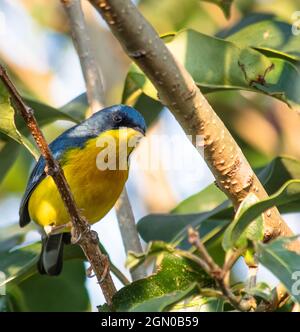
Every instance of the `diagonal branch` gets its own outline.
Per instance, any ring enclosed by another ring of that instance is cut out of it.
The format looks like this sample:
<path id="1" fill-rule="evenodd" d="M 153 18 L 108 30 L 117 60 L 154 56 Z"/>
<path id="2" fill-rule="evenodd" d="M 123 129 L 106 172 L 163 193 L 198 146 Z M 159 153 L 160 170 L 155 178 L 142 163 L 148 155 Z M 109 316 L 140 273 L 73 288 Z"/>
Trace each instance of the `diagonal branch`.
<path id="1" fill-rule="evenodd" d="M 69 20 L 73 42 L 77 51 L 80 60 L 81 66 L 85 81 L 89 103 L 93 113 L 104 107 L 104 96 L 103 85 L 101 79 L 101 73 L 98 67 L 92 50 L 90 46 L 90 40 L 85 21 L 84 15 L 81 6 L 80 0 L 61 0 Z M 116 210 L 117 218 L 126 254 L 128 251 L 139 252 L 143 252 L 140 240 L 137 231 L 134 217 L 126 188 L 124 187 L 123 191 L 115 206 Z M 143 264 L 130 272 L 133 280 L 137 280 L 146 276 L 145 270 Z"/>
<path id="2" fill-rule="evenodd" d="M 193 143 L 196 148 L 203 147 L 205 160 L 216 179 L 217 184 L 231 200 L 236 209 L 249 192 L 254 192 L 259 199 L 263 199 L 268 196 L 264 188 L 254 173 L 241 150 L 221 120 L 214 111 L 196 85 L 191 76 L 176 60 L 155 31 L 130 0 L 89 0 L 106 21 L 114 35 L 119 41 L 128 55 L 147 75 L 157 90 L 162 103 L 168 107 L 187 134 L 193 136 Z M 265 229 L 265 241 L 269 240 L 278 236 L 287 236 L 293 234 L 281 217 L 278 211 L 275 207 L 264 213 Z M 300 249 L 300 242 L 294 242 L 294 249 Z"/>
<path id="3" fill-rule="evenodd" d="M 95 113 L 104 107 L 104 90 L 102 76 L 94 57 L 91 48 L 91 43 L 85 22 L 83 12 L 81 7 L 80 0 L 61 0 L 68 18 L 73 42 L 79 58 L 83 76 L 85 81 L 88 101 L 91 108 L 92 113 Z"/>
<path id="4" fill-rule="evenodd" d="M 63 172 L 59 164 L 54 158 L 50 149 L 42 133 L 34 116 L 34 111 L 25 104 L 20 95 L 8 76 L 4 68 L 0 64 L 0 77 L 7 89 L 13 101 L 27 125 L 41 153 L 45 160 L 46 164 L 45 172 L 52 177 L 70 216 L 73 228 L 73 235 L 77 237 L 77 241 L 91 265 L 94 271 L 108 305 L 112 305 L 112 298 L 116 290 L 107 267 L 109 266 L 107 256 L 102 254 L 98 245 L 98 241 L 97 234 L 90 230 L 90 226 L 85 219 L 81 217 Z"/>
<path id="5" fill-rule="evenodd" d="M 131 206 L 126 188 L 125 187 L 119 198 L 115 206 L 117 215 L 117 217 L 125 251 L 127 253 L 130 251 L 137 253 L 142 253 L 143 249 L 138 235 L 136 227 L 135 220 Z M 133 281 L 143 278 L 146 276 L 145 266 L 142 263 L 141 265 L 130 271 L 131 276 Z"/>

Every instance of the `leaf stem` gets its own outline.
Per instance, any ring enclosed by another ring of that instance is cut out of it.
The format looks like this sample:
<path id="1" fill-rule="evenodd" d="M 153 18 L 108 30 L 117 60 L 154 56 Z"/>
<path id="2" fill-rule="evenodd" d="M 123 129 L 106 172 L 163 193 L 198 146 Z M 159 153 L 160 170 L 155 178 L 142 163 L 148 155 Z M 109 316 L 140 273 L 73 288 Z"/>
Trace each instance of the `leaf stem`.
<path id="1" fill-rule="evenodd" d="M 252 304 L 237 296 L 232 292 L 225 278 L 228 270 L 236 259 L 237 254 L 233 253 L 233 258 L 230 257 L 225 265 L 225 269 L 220 267 L 213 259 L 203 244 L 199 237 L 199 233 L 190 227 L 188 230 L 188 239 L 191 244 L 195 246 L 199 253 L 201 257 L 201 259 L 192 254 L 199 259 L 193 259 L 196 263 L 198 262 L 199 266 L 203 269 L 214 279 L 217 284 L 223 295 L 229 302 L 234 308 L 240 311 L 248 311 L 252 309 Z"/>

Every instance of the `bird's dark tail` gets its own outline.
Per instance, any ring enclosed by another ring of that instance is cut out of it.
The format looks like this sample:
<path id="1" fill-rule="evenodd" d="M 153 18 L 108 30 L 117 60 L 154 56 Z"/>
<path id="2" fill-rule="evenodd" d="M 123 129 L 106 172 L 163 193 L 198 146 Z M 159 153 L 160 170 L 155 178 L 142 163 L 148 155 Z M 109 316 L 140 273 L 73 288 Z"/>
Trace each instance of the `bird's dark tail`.
<path id="1" fill-rule="evenodd" d="M 63 250 L 64 244 L 70 243 L 70 233 L 61 233 L 59 234 L 55 234 L 48 236 L 42 237 L 42 249 L 39 260 L 37 264 L 38 270 L 40 274 L 46 274 L 52 276 L 56 276 L 60 274 L 62 270 L 63 264 Z"/>

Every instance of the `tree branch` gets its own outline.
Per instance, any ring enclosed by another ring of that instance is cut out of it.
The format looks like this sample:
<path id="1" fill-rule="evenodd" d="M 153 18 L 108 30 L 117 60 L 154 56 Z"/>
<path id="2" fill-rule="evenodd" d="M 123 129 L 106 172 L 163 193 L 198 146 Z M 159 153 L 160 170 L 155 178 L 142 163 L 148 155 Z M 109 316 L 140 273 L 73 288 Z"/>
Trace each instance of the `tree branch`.
<path id="1" fill-rule="evenodd" d="M 232 253 L 232 258 L 228 257 L 228 260 L 222 269 L 213 259 L 207 251 L 205 247 L 201 241 L 198 233 L 192 228 L 188 228 L 188 239 L 191 244 L 195 246 L 199 253 L 201 257 L 194 261 L 203 269 L 215 280 L 223 295 L 230 303 L 234 308 L 240 311 L 248 311 L 255 307 L 255 303 L 253 303 L 252 299 L 246 300 L 236 296 L 231 290 L 229 286 L 226 281 L 226 275 L 228 272 L 228 270 L 236 259 L 237 255 L 234 253 Z"/>
<path id="2" fill-rule="evenodd" d="M 125 251 L 127 253 L 131 251 L 138 253 L 142 253 L 143 251 L 137 232 L 136 227 L 135 220 L 129 199 L 126 188 L 125 187 L 119 198 L 115 206 L 119 225 Z M 137 280 L 146 277 L 145 268 L 142 263 L 141 265 L 130 271 L 133 280 Z"/>
<path id="3" fill-rule="evenodd" d="M 98 245 L 98 238 L 96 233 L 90 230 L 90 226 L 85 219 L 81 217 L 63 172 L 58 162 L 54 159 L 51 151 L 40 129 L 34 116 L 34 111 L 25 104 L 20 95 L 8 76 L 4 68 L 0 64 L 0 77 L 7 89 L 13 101 L 28 127 L 46 163 L 45 171 L 47 175 L 52 176 L 53 179 L 70 216 L 73 228 L 72 227 L 73 236 L 81 247 L 84 253 L 91 265 L 96 275 L 98 281 L 108 305 L 112 305 L 112 298 L 116 291 L 116 290 L 107 267 L 108 265 L 106 256 L 102 254 Z"/>
<path id="4" fill-rule="evenodd" d="M 146 20 L 130 0 L 89 0 L 106 21 L 114 35 L 119 41 L 128 55 L 147 75 L 157 90 L 162 103 L 168 107 L 187 134 L 192 135 L 194 145 L 199 148 L 197 138 L 203 137 L 204 158 L 215 177 L 218 185 L 231 200 L 236 209 L 249 192 L 254 192 L 259 199 L 265 199 L 268 195 L 253 171 L 239 147 L 221 120 L 213 110 L 194 82 L 192 78 L 182 65 L 178 63 L 151 25 Z M 264 212 L 265 228 L 265 240 L 267 241 L 278 236 L 290 236 L 292 232 L 282 219 L 276 207 Z M 300 242 L 295 242 L 294 249 L 300 249 Z"/>
<path id="5" fill-rule="evenodd" d="M 104 90 L 101 73 L 98 67 L 92 52 L 90 39 L 85 22 L 83 12 L 81 7 L 80 0 L 61 0 L 69 21 L 73 43 L 77 52 L 79 59 L 86 86 L 88 100 L 92 113 L 95 113 L 104 107 Z"/>
<path id="6" fill-rule="evenodd" d="M 97 66 L 95 58 L 90 46 L 90 40 L 81 6 L 80 0 L 61 0 L 67 14 L 71 28 L 72 38 L 80 60 L 81 66 L 85 81 L 89 103 L 92 109 L 92 114 L 104 107 L 104 95 L 103 86 L 99 69 Z M 115 206 L 117 218 L 126 254 L 130 251 L 133 251 L 139 253 L 143 251 L 137 231 L 134 217 L 126 189 L 124 186 L 123 191 Z M 145 270 L 143 265 L 130 272 L 133 280 L 137 280 L 146 276 Z"/>

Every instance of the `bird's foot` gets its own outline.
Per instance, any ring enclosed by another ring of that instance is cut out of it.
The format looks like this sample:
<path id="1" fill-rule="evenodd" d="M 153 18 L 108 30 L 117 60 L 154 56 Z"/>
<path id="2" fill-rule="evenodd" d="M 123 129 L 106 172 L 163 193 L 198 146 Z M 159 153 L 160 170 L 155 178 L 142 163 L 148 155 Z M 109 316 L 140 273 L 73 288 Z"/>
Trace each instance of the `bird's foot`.
<path id="1" fill-rule="evenodd" d="M 61 233 L 63 231 L 61 230 L 67 229 L 72 227 L 72 226 L 71 222 L 68 222 L 68 223 L 56 226 L 54 226 L 48 225 L 44 227 L 44 229 L 47 235 L 48 236 Z"/>
<path id="2" fill-rule="evenodd" d="M 99 284 L 101 284 L 105 279 L 109 271 L 110 265 L 110 263 L 108 258 L 106 255 L 102 255 L 102 261 L 104 264 L 103 271 L 98 281 Z M 93 270 L 92 266 L 91 265 L 87 268 L 86 272 L 86 276 L 89 278 L 92 278 L 96 276 L 96 275 Z"/>
<path id="3" fill-rule="evenodd" d="M 72 232 L 71 230 L 72 236 L 72 244 L 78 244 L 82 237 L 84 235 L 89 232 L 90 232 L 91 228 L 91 226 L 92 225 L 88 224 L 87 223 L 86 228 L 83 232 L 78 235 L 77 234 L 77 233 L 73 226 L 72 228 Z"/>
<path id="4" fill-rule="evenodd" d="M 86 271 L 86 275 L 88 278 L 92 278 L 96 275 L 93 273 L 93 269 L 92 266 L 89 266 Z"/>

